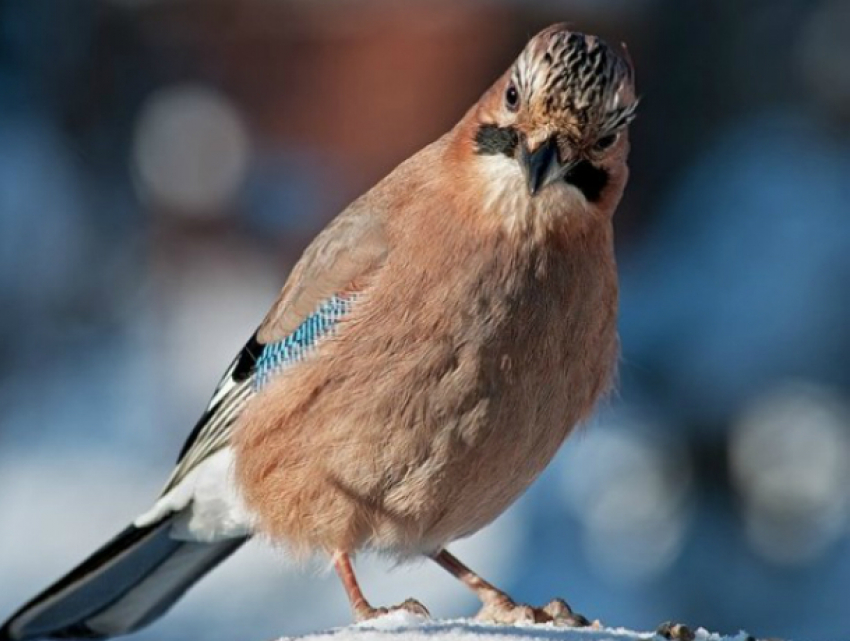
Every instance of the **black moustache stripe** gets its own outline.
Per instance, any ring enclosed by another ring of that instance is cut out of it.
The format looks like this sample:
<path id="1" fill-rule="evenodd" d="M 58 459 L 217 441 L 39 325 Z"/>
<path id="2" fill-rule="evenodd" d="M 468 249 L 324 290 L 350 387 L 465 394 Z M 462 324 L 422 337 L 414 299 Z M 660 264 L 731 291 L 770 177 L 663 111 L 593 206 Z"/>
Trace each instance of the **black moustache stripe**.
<path id="1" fill-rule="evenodd" d="M 495 155 L 502 154 L 510 158 L 514 158 L 516 148 L 519 143 L 519 135 L 514 127 L 501 127 L 491 124 L 486 124 L 479 127 L 475 135 L 476 153 L 483 155 Z M 564 177 L 565 181 L 580 190 L 588 202 L 594 203 L 598 201 L 609 180 L 608 171 L 595 166 L 587 160 L 582 160 L 571 169 Z"/>
<path id="2" fill-rule="evenodd" d="M 580 190 L 588 202 L 593 203 L 598 201 L 609 180 L 609 175 L 607 171 L 595 166 L 586 160 L 582 160 L 571 169 L 564 177 L 565 181 Z"/>
<path id="3" fill-rule="evenodd" d="M 515 128 L 511 127 L 500 127 L 490 124 L 480 125 L 475 135 L 476 148 L 476 152 L 481 155 L 495 155 L 502 154 L 509 157 L 513 157 L 518 143 L 519 137 Z"/>

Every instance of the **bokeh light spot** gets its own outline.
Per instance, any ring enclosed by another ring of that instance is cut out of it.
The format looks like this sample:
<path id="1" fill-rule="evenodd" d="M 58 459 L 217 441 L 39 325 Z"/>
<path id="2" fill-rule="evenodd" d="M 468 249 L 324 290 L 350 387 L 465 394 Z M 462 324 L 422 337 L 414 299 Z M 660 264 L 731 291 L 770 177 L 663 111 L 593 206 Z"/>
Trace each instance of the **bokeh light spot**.
<path id="1" fill-rule="evenodd" d="M 743 505 L 747 535 L 752 546 L 759 555 L 772 562 L 791 565 L 807 562 L 821 553 L 843 533 L 847 521 L 848 509 L 846 489 L 850 474 L 850 439 L 846 433 L 847 411 L 839 397 L 825 389 L 808 383 L 790 382 L 779 385 L 750 404 L 736 423 L 730 446 L 732 474 Z"/>
<path id="2" fill-rule="evenodd" d="M 137 186 L 142 197 L 152 199 L 168 209 L 189 215 L 202 216 L 220 215 L 224 206 L 233 198 L 244 180 L 249 156 L 249 138 L 241 115 L 226 97 L 204 86 L 188 84 L 168 87 L 155 92 L 143 106 L 136 124 L 132 156 Z"/>

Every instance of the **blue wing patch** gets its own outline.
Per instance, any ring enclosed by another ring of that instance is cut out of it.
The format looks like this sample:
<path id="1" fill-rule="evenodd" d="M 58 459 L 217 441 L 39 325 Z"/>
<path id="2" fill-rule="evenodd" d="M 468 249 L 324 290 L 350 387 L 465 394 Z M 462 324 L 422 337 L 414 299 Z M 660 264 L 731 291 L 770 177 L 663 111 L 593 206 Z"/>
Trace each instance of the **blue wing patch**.
<path id="1" fill-rule="evenodd" d="M 335 295 L 318 306 L 316 310 L 304 319 L 294 332 L 282 340 L 265 345 L 256 363 L 256 371 L 254 387 L 258 390 L 267 384 L 273 375 L 283 369 L 301 360 L 315 347 L 319 340 L 333 334 L 338 323 L 350 311 L 355 299 L 354 295 L 343 296 Z"/>

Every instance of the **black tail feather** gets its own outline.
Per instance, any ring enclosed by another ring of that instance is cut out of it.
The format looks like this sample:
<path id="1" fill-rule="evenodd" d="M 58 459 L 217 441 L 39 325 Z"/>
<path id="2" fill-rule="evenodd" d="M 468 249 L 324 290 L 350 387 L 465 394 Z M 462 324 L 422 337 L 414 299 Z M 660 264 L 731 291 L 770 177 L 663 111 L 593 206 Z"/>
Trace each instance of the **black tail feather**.
<path id="1" fill-rule="evenodd" d="M 103 638 L 127 633 L 145 626 L 161 615 L 201 577 L 241 546 L 247 538 L 232 539 L 215 543 L 198 543 L 172 539 L 171 535 L 172 516 L 158 523 L 141 528 L 129 526 L 78 566 L 23 606 L 5 622 L 0 630 L 0 641 L 22 641 L 41 638 Z"/>

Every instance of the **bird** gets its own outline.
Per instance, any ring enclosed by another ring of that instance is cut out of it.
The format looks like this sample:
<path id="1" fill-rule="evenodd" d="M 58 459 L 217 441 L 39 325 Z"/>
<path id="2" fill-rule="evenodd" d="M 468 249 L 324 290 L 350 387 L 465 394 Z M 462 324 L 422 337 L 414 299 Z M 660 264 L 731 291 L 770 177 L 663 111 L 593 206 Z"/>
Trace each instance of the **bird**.
<path id="1" fill-rule="evenodd" d="M 298 556 L 315 554 L 330 559 L 340 578 L 356 620 L 367 620 L 398 609 L 428 616 L 427 607 L 411 598 L 391 607 L 375 607 L 367 600 L 355 575 L 353 561 L 358 552 L 373 551 L 401 560 L 430 558 L 479 595 L 480 619 L 498 623 L 545 622 L 580 626 L 588 622 L 560 598 L 538 608 L 515 600 L 462 563 L 446 546 L 487 526 L 521 495 L 614 384 L 619 350 L 617 330 L 618 283 L 613 244 L 613 217 L 628 181 L 629 128 L 637 109 L 633 65 L 625 49 L 557 23 L 532 36 L 513 63 L 447 133 L 409 158 L 332 220 L 298 259 L 271 309 L 225 373 L 179 455 L 176 467 L 152 506 L 84 562 L 19 609 L 0 627 L 0 641 L 46 638 L 106 638 L 133 632 L 157 619 L 198 580 L 255 535 Z"/>

